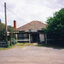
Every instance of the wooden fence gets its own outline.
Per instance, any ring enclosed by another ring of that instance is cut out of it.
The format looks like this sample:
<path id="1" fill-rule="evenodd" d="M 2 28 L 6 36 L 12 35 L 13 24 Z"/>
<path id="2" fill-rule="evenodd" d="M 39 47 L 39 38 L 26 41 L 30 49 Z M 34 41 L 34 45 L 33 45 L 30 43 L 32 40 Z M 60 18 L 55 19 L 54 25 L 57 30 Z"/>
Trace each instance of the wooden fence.
<path id="1" fill-rule="evenodd" d="M 6 47 L 6 41 L 1 41 L 0 43 L 0 47 Z"/>

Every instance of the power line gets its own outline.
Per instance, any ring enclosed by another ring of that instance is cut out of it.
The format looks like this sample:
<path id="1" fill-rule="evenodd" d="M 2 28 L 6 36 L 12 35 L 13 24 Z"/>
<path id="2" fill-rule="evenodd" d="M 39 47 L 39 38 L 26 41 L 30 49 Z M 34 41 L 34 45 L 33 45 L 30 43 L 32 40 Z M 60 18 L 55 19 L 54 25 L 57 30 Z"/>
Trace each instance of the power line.
<path id="1" fill-rule="evenodd" d="M 6 9 L 10 11 L 10 12 L 16 16 L 21 19 L 21 20 L 26 22 L 26 21 L 22 19 L 17 15 L 10 10 L 6 7 Z M 3 7 L 4 5 L 0 3 Z"/>
<path id="2" fill-rule="evenodd" d="M 21 18 L 13 12 L 6 7 L 7 11 L 8 10 L 17 17 L 23 21 L 27 23 L 26 21 Z M 35 27 L 30 24 L 28 25 L 32 26 L 34 29 Z M 0 3 L 3 7 L 4 5 Z"/>
<path id="3" fill-rule="evenodd" d="M 27 22 L 22 19 L 14 13 L 7 8 L 10 12 L 16 16 L 23 21 L 27 23 Z M 35 27 L 30 24 L 28 25 L 31 25 L 34 29 Z"/>
<path id="4" fill-rule="evenodd" d="M 25 21 L 26 23 L 26 21 L 22 19 L 14 13 L 7 8 L 10 12 L 16 16 L 23 21 Z"/>

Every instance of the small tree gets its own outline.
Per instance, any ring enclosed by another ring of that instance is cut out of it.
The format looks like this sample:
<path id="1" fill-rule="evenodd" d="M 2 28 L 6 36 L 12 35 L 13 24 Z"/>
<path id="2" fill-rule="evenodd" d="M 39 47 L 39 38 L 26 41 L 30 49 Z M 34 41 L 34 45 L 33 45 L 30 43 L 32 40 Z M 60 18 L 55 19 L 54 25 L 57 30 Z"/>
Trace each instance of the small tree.
<path id="1" fill-rule="evenodd" d="M 10 26 L 8 26 L 8 30 L 10 33 L 10 46 L 12 43 L 11 38 L 16 38 L 16 36 L 12 33 L 15 32 L 14 27 Z"/>
<path id="2" fill-rule="evenodd" d="M 1 22 L 1 19 L 0 22 L 0 41 L 4 40 L 4 38 L 3 38 L 5 34 L 5 24 Z M 14 31 L 15 31 L 13 27 L 11 26 L 7 26 L 7 31 L 8 31 L 11 33 L 11 37 Z"/>
<path id="3" fill-rule="evenodd" d="M 1 18 L 0 21 L 0 41 L 3 41 L 4 39 L 4 33 L 5 29 L 4 31 L 5 26 L 2 22 L 1 24 Z"/>

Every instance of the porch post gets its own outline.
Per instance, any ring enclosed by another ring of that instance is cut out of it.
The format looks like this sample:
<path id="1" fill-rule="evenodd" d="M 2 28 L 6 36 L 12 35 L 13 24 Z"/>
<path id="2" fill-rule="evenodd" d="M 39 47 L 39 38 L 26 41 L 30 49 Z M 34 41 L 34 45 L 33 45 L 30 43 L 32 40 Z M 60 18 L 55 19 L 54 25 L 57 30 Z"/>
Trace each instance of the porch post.
<path id="1" fill-rule="evenodd" d="M 29 43 L 31 44 L 30 33 L 29 34 Z"/>
<path id="2" fill-rule="evenodd" d="M 31 39 L 30 35 L 31 29 L 29 29 L 29 42 L 31 45 Z"/>
<path id="3" fill-rule="evenodd" d="M 47 34 L 45 34 L 46 42 L 47 45 Z"/>
<path id="4" fill-rule="evenodd" d="M 16 41 L 17 39 L 17 33 L 16 35 Z"/>

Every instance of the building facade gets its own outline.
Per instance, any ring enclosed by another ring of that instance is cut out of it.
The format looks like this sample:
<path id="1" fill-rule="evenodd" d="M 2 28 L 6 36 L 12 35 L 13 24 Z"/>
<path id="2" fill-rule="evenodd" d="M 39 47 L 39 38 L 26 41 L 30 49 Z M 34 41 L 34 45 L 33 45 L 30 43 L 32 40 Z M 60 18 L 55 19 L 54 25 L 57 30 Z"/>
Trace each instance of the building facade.
<path id="1" fill-rule="evenodd" d="M 45 38 L 43 33 L 44 31 L 43 32 L 42 28 L 46 28 L 46 24 L 43 23 L 39 21 L 33 21 L 29 23 L 20 27 L 16 29 L 17 31 L 16 35 L 18 43 L 19 42 L 31 42 L 29 43 L 34 42 L 41 42 L 45 40 L 44 38 Z"/>

